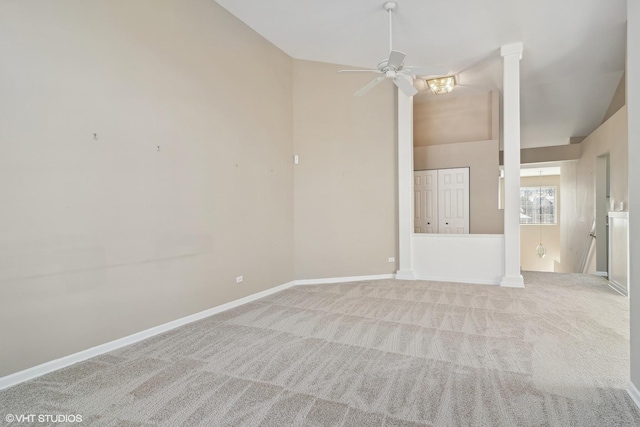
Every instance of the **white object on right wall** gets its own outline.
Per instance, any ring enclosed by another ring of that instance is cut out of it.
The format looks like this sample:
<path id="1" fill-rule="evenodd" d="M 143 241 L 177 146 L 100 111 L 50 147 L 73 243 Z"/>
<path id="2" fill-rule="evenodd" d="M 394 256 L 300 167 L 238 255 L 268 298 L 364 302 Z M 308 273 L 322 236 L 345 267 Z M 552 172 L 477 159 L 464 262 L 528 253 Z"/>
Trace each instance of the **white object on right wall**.
<path id="1" fill-rule="evenodd" d="M 617 291 L 625 296 L 629 296 L 629 227 L 628 212 L 614 211 L 616 212 L 609 212 L 609 237 L 608 242 L 609 248 L 608 253 L 608 277 L 610 286 Z"/>

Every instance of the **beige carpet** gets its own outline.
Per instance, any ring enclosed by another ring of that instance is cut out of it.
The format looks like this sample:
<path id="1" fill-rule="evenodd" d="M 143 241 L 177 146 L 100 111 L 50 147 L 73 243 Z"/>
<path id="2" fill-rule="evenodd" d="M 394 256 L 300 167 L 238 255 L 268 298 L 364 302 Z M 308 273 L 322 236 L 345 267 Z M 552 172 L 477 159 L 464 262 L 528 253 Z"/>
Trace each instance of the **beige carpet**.
<path id="1" fill-rule="evenodd" d="M 640 412 L 625 392 L 629 375 L 628 300 L 609 289 L 603 279 L 589 276 L 525 273 L 526 290 L 477 285 L 394 280 L 294 287 L 266 298 L 0 392 L 0 426 L 6 414 L 82 414 L 83 425 L 100 426 L 199 426 L 425 426 L 640 426 Z"/>

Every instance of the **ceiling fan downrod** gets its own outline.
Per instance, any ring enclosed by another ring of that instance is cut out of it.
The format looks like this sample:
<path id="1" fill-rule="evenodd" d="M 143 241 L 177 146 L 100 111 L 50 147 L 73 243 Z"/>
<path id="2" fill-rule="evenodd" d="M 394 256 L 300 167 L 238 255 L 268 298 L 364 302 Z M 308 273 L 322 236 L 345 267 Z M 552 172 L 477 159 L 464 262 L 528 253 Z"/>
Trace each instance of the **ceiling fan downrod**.
<path id="1" fill-rule="evenodd" d="M 393 51 L 393 45 L 392 24 L 392 18 L 393 12 L 396 8 L 398 3 L 391 1 L 388 2 L 384 3 L 383 8 L 388 12 L 389 20 L 389 37 L 390 45 L 389 52 Z"/>

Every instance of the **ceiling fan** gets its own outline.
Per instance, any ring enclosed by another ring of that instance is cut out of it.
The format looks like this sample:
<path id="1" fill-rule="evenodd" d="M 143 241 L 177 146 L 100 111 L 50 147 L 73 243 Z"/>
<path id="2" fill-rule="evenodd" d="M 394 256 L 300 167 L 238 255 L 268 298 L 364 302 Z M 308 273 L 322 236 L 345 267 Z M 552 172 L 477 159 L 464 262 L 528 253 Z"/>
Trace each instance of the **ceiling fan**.
<path id="1" fill-rule="evenodd" d="M 357 96 L 363 96 L 386 79 L 392 79 L 395 85 L 404 93 L 408 96 L 413 96 L 419 92 L 413 85 L 413 75 L 445 75 L 448 71 L 447 67 L 429 66 L 405 66 L 404 61 L 406 54 L 393 50 L 392 25 L 392 15 L 397 6 L 396 2 L 390 1 L 383 4 L 383 8 L 389 13 L 389 27 L 390 53 L 389 58 L 379 62 L 376 69 L 352 70 L 341 70 L 338 72 L 353 72 L 382 74 L 354 94 Z"/>

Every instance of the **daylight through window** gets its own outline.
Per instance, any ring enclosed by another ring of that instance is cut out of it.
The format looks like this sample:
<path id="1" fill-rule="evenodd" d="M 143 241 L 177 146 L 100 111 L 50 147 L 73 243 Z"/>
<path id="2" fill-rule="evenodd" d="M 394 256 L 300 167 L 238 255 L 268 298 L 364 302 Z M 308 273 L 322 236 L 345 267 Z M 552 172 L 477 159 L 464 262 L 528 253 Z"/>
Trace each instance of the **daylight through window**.
<path id="1" fill-rule="evenodd" d="M 556 186 L 544 186 L 540 187 L 520 187 L 520 224 L 556 224 L 556 216 L 557 212 L 556 205 Z"/>

